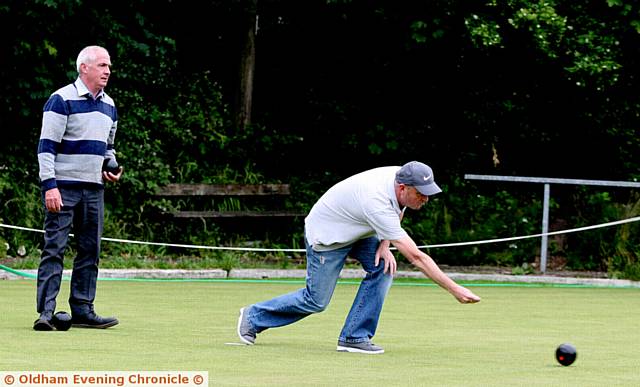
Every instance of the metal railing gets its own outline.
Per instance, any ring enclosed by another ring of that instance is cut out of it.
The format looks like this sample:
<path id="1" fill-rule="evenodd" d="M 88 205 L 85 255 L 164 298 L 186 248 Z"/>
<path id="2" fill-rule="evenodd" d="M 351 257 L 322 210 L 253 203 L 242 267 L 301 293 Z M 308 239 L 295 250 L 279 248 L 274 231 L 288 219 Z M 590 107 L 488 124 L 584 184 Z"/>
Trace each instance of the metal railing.
<path id="1" fill-rule="evenodd" d="M 540 183 L 544 184 L 544 193 L 542 223 L 542 231 L 540 253 L 540 270 L 543 274 L 546 272 L 548 241 L 549 213 L 550 184 L 560 184 L 581 185 L 598 186 L 617 187 L 640 188 L 640 182 L 614 181 L 553 178 L 529 177 L 509 176 L 487 175 L 465 174 L 465 179 L 472 180 L 497 181 L 528 183 Z"/>

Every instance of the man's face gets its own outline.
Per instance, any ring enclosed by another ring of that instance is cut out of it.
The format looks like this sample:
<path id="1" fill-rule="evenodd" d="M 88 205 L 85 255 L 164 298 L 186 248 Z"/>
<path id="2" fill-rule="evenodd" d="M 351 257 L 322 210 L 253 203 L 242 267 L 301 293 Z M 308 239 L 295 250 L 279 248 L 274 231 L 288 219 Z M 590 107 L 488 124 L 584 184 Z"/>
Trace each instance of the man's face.
<path id="1" fill-rule="evenodd" d="M 96 61 L 81 64 L 81 69 L 84 81 L 89 90 L 95 94 L 107 85 L 111 70 L 110 71 L 111 63 L 110 58 L 107 52 L 103 50 L 96 50 Z"/>
<path id="2" fill-rule="evenodd" d="M 401 206 L 406 206 L 412 209 L 416 210 L 420 209 L 423 205 L 427 203 L 429 199 L 429 197 L 420 193 L 415 187 L 400 184 L 400 196 L 399 201 Z"/>

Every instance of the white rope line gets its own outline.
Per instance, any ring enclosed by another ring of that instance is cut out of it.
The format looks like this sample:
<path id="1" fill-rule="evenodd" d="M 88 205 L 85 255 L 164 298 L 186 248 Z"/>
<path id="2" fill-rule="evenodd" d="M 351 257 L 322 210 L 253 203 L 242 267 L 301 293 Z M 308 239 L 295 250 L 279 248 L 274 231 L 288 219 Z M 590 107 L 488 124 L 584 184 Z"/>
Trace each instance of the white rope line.
<path id="1" fill-rule="evenodd" d="M 640 220 L 640 217 L 633 217 L 626 219 L 577 228 L 530 235 L 496 239 L 475 241 L 441 244 L 418 246 L 418 248 L 434 248 L 443 247 L 460 246 L 480 244 L 493 243 L 517 240 L 547 236 L 563 234 L 576 232 L 599 228 L 609 227 L 611 226 L 634 222 Z"/>
<path id="2" fill-rule="evenodd" d="M 174 247 L 198 249 L 220 250 L 237 251 L 241 251 L 272 252 L 276 251 L 289 252 L 304 252 L 304 249 L 279 249 L 257 248 L 230 247 L 218 246 L 197 245 L 179 244 L 156 242 L 139 241 L 133 240 L 110 238 L 103 237 L 102 240 L 105 241 L 145 245 L 169 247 Z M 0 227 L 28 231 L 44 233 L 46 231 L 42 230 L 10 225 L 7 225 L 0 223 Z M 70 232 L 69 236 L 74 236 L 74 234 Z"/>
<path id="3" fill-rule="evenodd" d="M 609 222 L 588 226 L 571 229 L 521 236 L 483 240 L 442 244 L 423 245 L 417 248 L 430 248 L 451 247 L 473 245 L 495 243 L 547 236 L 563 234 L 576 232 L 613 226 L 633 222 L 640 221 L 640 216 Z M 156 242 L 151 242 L 111 238 L 102 237 L 102 240 L 105 241 L 156 246 L 185 248 L 234 251 L 274 252 L 305 252 L 305 249 L 286 249 L 264 248 L 236 247 L 179 244 Z M 0 227 L 19 230 L 44 233 L 44 231 L 25 227 L 4 224 L 0 223 Z"/>

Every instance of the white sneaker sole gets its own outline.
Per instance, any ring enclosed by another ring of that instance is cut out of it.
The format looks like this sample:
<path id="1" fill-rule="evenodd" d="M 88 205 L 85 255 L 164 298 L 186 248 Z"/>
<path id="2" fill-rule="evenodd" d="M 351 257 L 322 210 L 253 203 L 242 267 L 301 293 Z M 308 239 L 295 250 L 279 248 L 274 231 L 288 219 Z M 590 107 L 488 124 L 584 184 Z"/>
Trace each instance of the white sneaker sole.
<path id="1" fill-rule="evenodd" d="M 359 349 L 357 348 L 349 347 L 338 345 L 337 347 L 337 351 L 340 352 L 359 353 L 376 355 L 374 354 L 380 354 L 384 353 L 384 349 L 382 349 L 375 351 L 371 351 Z"/>
<path id="2" fill-rule="evenodd" d="M 254 345 L 254 343 L 248 340 L 247 340 L 241 335 L 240 330 L 241 325 L 243 318 L 245 308 L 244 307 L 240 309 L 240 314 L 238 319 L 237 328 L 237 333 L 239 338 L 244 344 L 249 345 Z"/>

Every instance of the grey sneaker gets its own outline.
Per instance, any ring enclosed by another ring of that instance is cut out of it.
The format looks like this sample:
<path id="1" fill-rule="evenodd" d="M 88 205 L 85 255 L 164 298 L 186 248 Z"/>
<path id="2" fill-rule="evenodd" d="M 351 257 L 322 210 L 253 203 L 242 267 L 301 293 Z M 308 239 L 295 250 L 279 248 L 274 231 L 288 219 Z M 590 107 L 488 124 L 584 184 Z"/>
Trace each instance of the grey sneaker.
<path id="1" fill-rule="evenodd" d="M 244 343 L 248 345 L 254 345 L 256 337 L 256 334 L 250 329 L 249 323 L 244 314 L 245 308 L 241 308 L 240 311 L 237 326 L 237 332 L 240 339 Z"/>
<path id="2" fill-rule="evenodd" d="M 337 351 L 340 352 L 365 353 L 366 354 L 380 354 L 384 353 L 384 349 L 381 347 L 374 344 L 369 341 L 367 341 L 356 343 L 350 343 L 342 341 L 338 341 Z"/>

